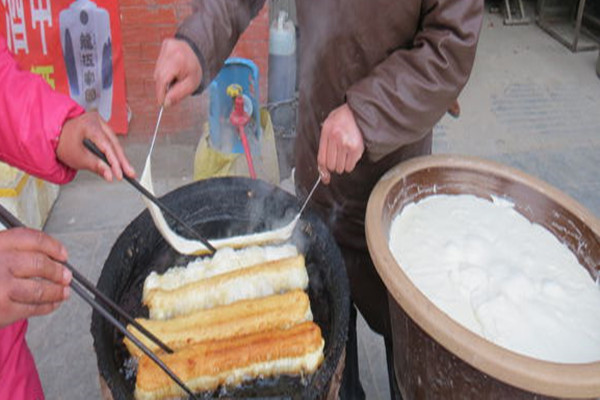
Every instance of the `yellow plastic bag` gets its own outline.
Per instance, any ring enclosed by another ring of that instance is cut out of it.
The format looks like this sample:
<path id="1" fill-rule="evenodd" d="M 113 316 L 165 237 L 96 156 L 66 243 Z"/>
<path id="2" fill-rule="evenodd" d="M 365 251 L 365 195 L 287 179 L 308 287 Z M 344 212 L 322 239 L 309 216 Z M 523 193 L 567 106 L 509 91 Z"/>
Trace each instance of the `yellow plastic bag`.
<path id="1" fill-rule="evenodd" d="M 0 204 L 19 219 L 27 226 L 32 228 L 41 229 L 45 223 L 59 192 L 59 186 L 31 176 L 22 171 L 3 163 L 0 163 Z"/>

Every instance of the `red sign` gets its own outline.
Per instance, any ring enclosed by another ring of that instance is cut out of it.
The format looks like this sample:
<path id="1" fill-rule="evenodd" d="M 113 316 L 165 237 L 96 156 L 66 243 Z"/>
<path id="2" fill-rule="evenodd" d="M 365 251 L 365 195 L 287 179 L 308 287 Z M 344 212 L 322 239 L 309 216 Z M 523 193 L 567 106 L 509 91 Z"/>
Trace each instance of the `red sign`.
<path id="1" fill-rule="evenodd" d="M 127 114 L 124 67 L 121 45 L 121 35 L 118 0 L 0 0 L 0 34 L 6 37 L 7 43 L 21 67 L 42 76 L 54 89 L 67 94 L 87 110 L 96 109 L 115 131 L 123 134 L 127 132 Z"/>

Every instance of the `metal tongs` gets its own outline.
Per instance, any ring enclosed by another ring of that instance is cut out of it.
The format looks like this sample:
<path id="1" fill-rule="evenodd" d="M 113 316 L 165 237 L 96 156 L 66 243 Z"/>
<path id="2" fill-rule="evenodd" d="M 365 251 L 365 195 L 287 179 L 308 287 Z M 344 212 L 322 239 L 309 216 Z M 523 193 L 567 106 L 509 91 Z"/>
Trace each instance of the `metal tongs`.
<path id="1" fill-rule="evenodd" d="M 318 177 L 316 181 L 313 185 L 313 186 L 308 195 L 305 199 L 302 205 L 298 214 L 299 217 L 303 212 L 307 206 L 313 194 L 320 183 L 322 179 L 322 175 L 319 173 Z"/>
<path id="2" fill-rule="evenodd" d="M 125 326 L 110 313 L 105 307 L 111 309 L 133 326 L 140 332 L 162 349 L 168 353 L 173 353 L 173 350 L 140 324 L 118 305 L 100 291 L 88 280 L 71 265 L 67 262 L 61 262 L 64 266 L 72 272 L 73 278 L 69 286 L 85 301 L 138 347 L 151 359 L 193 399 L 197 399 L 194 395 L 193 391 L 187 387 L 183 381 L 151 350 L 134 335 L 127 330 Z M 0 204 L 0 221 L 8 228 L 25 227 L 25 225 Z M 93 294 L 97 298 L 93 298 L 86 290 L 86 289 Z M 102 302 L 97 302 L 98 298 Z"/>

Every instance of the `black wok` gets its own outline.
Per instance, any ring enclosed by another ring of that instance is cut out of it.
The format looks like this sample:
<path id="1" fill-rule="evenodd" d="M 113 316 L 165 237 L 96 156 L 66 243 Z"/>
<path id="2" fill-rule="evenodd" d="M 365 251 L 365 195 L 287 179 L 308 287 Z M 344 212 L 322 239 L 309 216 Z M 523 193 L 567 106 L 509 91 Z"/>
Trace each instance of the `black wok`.
<path id="1" fill-rule="evenodd" d="M 341 358 L 346 340 L 349 312 L 349 286 L 342 258 L 338 247 L 324 223 L 309 209 L 304 212 L 294 232 L 291 240 L 305 256 L 310 282 L 308 292 L 315 321 L 321 328 L 325 342 L 325 360 L 315 374 L 300 378 L 284 377 L 252 381 L 236 388 L 201 394 L 201 398 L 225 397 L 232 398 L 275 398 L 316 399 L 325 397 L 333 374 Z M 299 211 L 300 203 L 297 198 L 263 181 L 240 178 L 214 178 L 193 183 L 173 191 L 162 197 L 163 202 L 206 237 L 213 239 L 274 229 L 286 225 Z M 184 265 L 191 258 L 177 253 L 167 243 L 156 229 L 146 209 L 129 224 L 116 241 L 104 265 L 97 287 L 132 315 L 147 317 L 147 309 L 140 304 L 144 278 L 152 271 L 162 272 L 174 265 Z M 129 356 L 122 342 L 123 337 L 97 313 L 93 312 L 91 329 L 101 379 L 105 382 L 115 400 L 133 398 L 135 380 L 126 365 Z M 176 229 L 176 224 L 169 224 Z"/>

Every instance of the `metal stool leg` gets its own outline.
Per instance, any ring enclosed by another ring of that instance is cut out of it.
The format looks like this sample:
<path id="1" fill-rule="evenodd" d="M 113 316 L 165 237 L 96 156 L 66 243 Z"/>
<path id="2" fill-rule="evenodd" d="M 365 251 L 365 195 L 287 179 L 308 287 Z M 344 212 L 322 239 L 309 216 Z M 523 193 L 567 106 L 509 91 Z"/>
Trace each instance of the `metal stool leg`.
<path id="1" fill-rule="evenodd" d="M 530 19 L 525 16 L 524 6 L 523 5 L 522 0 L 516 0 L 518 8 L 519 15 L 515 18 L 513 18 L 513 12 L 510 4 L 511 0 L 505 0 L 505 10 L 506 16 L 504 20 L 504 25 L 522 25 L 530 23 Z"/>

